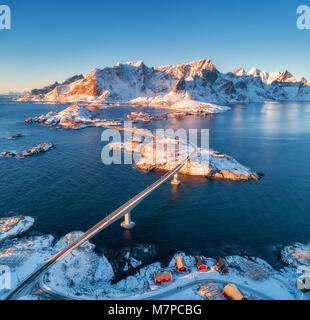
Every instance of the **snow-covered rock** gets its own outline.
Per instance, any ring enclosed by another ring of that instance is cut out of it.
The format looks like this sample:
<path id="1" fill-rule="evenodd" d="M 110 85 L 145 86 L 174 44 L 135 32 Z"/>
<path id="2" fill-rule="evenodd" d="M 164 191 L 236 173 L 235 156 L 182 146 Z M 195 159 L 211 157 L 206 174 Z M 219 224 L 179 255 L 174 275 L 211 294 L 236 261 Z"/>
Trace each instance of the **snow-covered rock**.
<path id="1" fill-rule="evenodd" d="M 281 260 L 286 264 L 291 267 L 297 268 L 302 265 L 310 267 L 310 243 L 296 243 L 290 246 L 286 246 L 281 250 L 280 254 L 281 256 Z"/>
<path id="2" fill-rule="evenodd" d="M 96 290 L 99 290 L 97 294 L 99 295 L 105 287 L 110 286 L 110 282 L 114 277 L 114 272 L 112 266 L 104 255 L 99 255 L 94 252 L 95 245 L 87 241 L 82 245 L 73 251 L 62 260 L 50 268 L 46 281 L 50 287 L 56 291 L 60 291 L 70 296 L 78 295 L 95 296 L 96 294 Z M 53 249 L 57 252 L 79 239 L 83 234 L 83 232 L 71 232 L 59 240 L 55 245 Z"/>
<path id="3" fill-rule="evenodd" d="M 7 151 L 5 152 L 1 152 L 0 154 L 0 158 L 11 158 L 16 156 L 17 154 L 17 152 L 13 151 Z"/>
<path id="4" fill-rule="evenodd" d="M 194 112 L 198 110 L 201 112 L 204 112 L 204 114 L 212 114 L 221 113 L 230 110 L 230 107 L 220 106 L 214 104 L 202 102 L 190 99 L 191 100 L 182 100 L 170 106 L 171 109 L 181 110 L 192 111 Z"/>
<path id="5" fill-rule="evenodd" d="M 86 106 L 74 104 L 59 112 L 52 111 L 44 115 L 33 117 L 35 118 L 28 118 L 24 121 L 27 123 L 40 123 L 52 126 L 56 125 L 68 129 L 80 129 L 91 126 L 99 127 L 102 126 L 119 126 L 123 123 L 114 120 L 108 121 L 104 119 L 96 118 L 97 112 L 101 110 L 101 108 L 92 106 Z"/>
<path id="6" fill-rule="evenodd" d="M 49 142 L 44 142 L 32 148 L 21 152 L 9 151 L 0 153 L 0 158 L 10 158 L 15 156 L 18 158 L 24 158 L 37 154 L 51 150 L 54 146 L 54 144 Z"/>
<path id="7" fill-rule="evenodd" d="M 150 286 L 154 283 L 154 274 L 161 270 L 161 263 L 154 263 L 141 269 L 133 276 L 129 276 L 112 286 L 112 289 L 116 291 L 114 294 L 116 293 L 119 295 L 131 295 L 137 293 L 142 293 L 149 290 Z"/>
<path id="8" fill-rule="evenodd" d="M 247 275 L 249 277 L 255 280 L 265 280 L 269 278 L 270 277 L 273 270 L 271 266 L 270 266 L 264 261 L 260 259 L 254 259 L 256 258 L 251 259 L 235 255 L 233 256 L 226 256 L 225 259 L 231 268 L 232 267 L 233 267 L 241 271 Z"/>
<path id="9" fill-rule="evenodd" d="M 261 178 L 260 174 L 242 165 L 230 156 L 211 150 L 199 148 L 186 144 L 180 140 L 176 140 L 172 138 L 162 137 L 164 138 L 159 138 L 143 146 L 140 157 L 135 164 L 137 168 L 145 171 L 160 170 L 169 171 L 176 167 L 180 159 L 184 159 L 187 155 L 191 155 L 190 158 L 180 171 L 181 174 L 206 177 L 210 179 L 220 179 L 236 181 L 241 181 L 258 180 Z"/>
<path id="10" fill-rule="evenodd" d="M 2 241 L 8 238 L 10 238 L 18 236 L 24 233 L 30 229 L 33 226 L 34 222 L 34 218 L 26 216 L 27 217 L 21 216 L 17 216 L 13 217 L 10 217 L 0 218 L 0 241 Z"/>
<path id="11" fill-rule="evenodd" d="M 105 256 L 100 256 L 91 251 L 76 249 L 64 258 L 60 263 L 56 264 L 50 268 L 47 280 L 47 283 L 53 290 L 60 291 L 70 296 L 77 295 L 86 295 L 90 297 L 95 297 L 96 290 L 104 290 L 105 288 L 110 286 L 110 282 L 114 277 L 114 273 L 111 265 L 108 261 Z"/>
<path id="12" fill-rule="evenodd" d="M 54 147 L 53 143 L 48 142 L 44 142 L 44 143 L 38 145 L 30 149 L 26 150 L 22 152 L 18 155 L 16 156 L 19 158 L 29 157 L 30 156 L 44 152 L 46 152 L 50 150 Z"/>
<path id="13" fill-rule="evenodd" d="M 133 272 L 137 269 L 150 263 L 156 255 L 156 249 L 154 245 L 150 244 L 140 244 L 132 247 L 124 248 L 118 250 L 114 250 L 109 253 L 109 258 L 113 266 L 113 268 L 118 276 L 122 276 L 126 272 Z"/>
<path id="14" fill-rule="evenodd" d="M 169 268 L 175 267 L 176 261 L 176 257 L 179 256 L 180 256 L 184 264 L 188 267 L 192 267 L 196 265 L 196 258 L 193 256 L 186 255 L 184 252 L 178 252 L 174 254 L 174 255 L 170 261 L 168 265 Z"/>

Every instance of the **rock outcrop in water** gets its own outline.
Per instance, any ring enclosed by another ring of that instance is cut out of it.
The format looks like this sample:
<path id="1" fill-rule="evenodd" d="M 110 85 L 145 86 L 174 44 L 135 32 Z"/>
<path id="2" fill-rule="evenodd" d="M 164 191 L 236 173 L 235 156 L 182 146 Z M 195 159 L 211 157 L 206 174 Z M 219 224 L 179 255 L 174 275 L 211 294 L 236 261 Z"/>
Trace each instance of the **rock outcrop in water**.
<path id="1" fill-rule="evenodd" d="M 51 150 L 54 146 L 54 144 L 49 142 L 45 142 L 43 143 L 38 145 L 30 149 L 28 149 L 19 153 L 18 152 L 8 151 L 0 153 L 0 158 L 12 158 L 10 157 L 25 158 L 34 155 Z"/>
<path id="2" fill-rule="evenodd" d="M 97 111 L 100 111 L 100 108 L 95 108 L 95 111 L 85 106 L 75 104 L 70 106 L 59 112 L 52 111 L 44 115 L 32 118 L 28 118 L 24 121 L 27 123 L 41 123 L 45 125 L 49 125 L 53 126 L 56 125 L 63 128 L 72 129 L 79 129 L 84 128 L 90 126 L 94 126 L 98 127 L 104 125 L 111 125 L 109 126 L 121 125 L 120 121 L 109 121 L 102 119 L 96 118 Z"/>
<path id="3" fill-rule="evenodd" d="M 0 154 L 0 158 L 11 158 L 17 155 L 17 153 L 13 151 L 6 151 L 1 153 Z"/>
<path id="4" fill-rule="evenodd" d="M 281 251 L 281 260 L 286 264 L 289 266 L 297 268 L 298 267 L 303 265 L 307 266 L 310 271 L 310 243 L 296 243 L 289 246 L 284 247 Z"/>
<path id="5" fill-rule="evenodd" d="M 2 241 L 8 238 L 10 238 L 15 237 L 24 233 L 32 227 L 34 223 L 34 219 L 32 217 L 16 216 L 14 217 L 10 217 L 0 218 L 0 241 Z"/>
<path id="6" fill-rule="evenodd" d="M 158 138 L 150 142 L 146 141 L 144 145 L 136 141 L 129 141 L 122 143 L 110 143 L 109 147 L 112 149 L 121 150 L 127 152 L 140 153 L 141 157 L 135 162 L 135 167 L 141 170 L 146 171 L 160 170 L 169 171 L 176 167 L 177 163 L 188 155 L 191 155 L 190 158 L 180 171 L 181 174 L 195 176 L 202 176 L 211 179 L 216 179 L 236 181 L 242 181 L 259 180 L 262 175 L 240 164 L 233 158 L 227 155 L 215 151 L 199 148 L 186 144 L 179 140 L 172 138 Z"/>
<path id="7" fill-rule="evenodd" d="M 18 158 L 23 158 L 27 157 L 44 152 L 46 152 L 50 150 L 54 147 L 53 143 L 48 142 L 44 142 L 44 143 L 37 145 L 37 146 L 30 149 L 24 151 L 17 155 Z"/>
<path id="8" fill-rule="evenodd" d="M 9 140 L 13 140 L 23 137 L 23 135 L 19 133 L 20 134 L 16 134 L 8 137 Z"/>

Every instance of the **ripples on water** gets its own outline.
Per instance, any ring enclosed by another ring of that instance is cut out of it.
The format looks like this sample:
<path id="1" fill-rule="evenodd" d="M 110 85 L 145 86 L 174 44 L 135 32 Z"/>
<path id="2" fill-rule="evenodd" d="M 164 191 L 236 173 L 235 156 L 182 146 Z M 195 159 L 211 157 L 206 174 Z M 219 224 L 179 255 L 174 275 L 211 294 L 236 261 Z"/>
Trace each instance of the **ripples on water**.
<path id="1" fill-rule="evenodd" d="M 176 190 L 169 184 L 163 185 L 133 211 L 133 218 L 137 225 L 136 229 L 130 233 L 124 231 L 116 223 L 94 238 L 96 245 L 112 249 L 143 243 L 155 243 L 158 253 L 156 259 L 165 262 L 176 250 L 196 250 L 208 256 L 216 257 L 222 254 L 244 250 L 249 254 L 262 257 L 273 263 L 274 253 L 270 252 L 273 245 L 310 241 L 310 217 L 309 210 L 310 172 L 309 168 L 310 152 L 309 142 L 310 132 L 310 104 L 254 104 L 234 106 L 232 111 L 209 118 L 191 117 L 151 123 L 145 126 L 152 129 L 163 126 L 177 128 L 210 128 L 211 147 L 234 157 L 243 164 L 266 174 L 260 182 L 237 183 L 221 181 L 209 181 L 204 178 L 182 177 L 182 185 Z M 136 170 L 130 165 L 118 165 L 106 166 L 101 163 L 101 151 L 105 143 L 100 141 L 102 128 L 87 128 L 79 131 L 57 130 L 37 124 L 27 125 L 22 121 L 29 116 L 39 115 L 55 109 L 61 110 L 64 106 L 38 105 L 24 103 L 18 104 L 0 100 L 0 152 L 10 150 L 23 150 L 45 141 L 56 143 L 56 150 L 25 159 L 0 159 L 0 216 L 5 216 L 8 211 L 36 217 L 35 231 L 52 234 L 59 237 L 73 230 L 86 230 L 159 177 L 160 173 L 144 173 Z M 107 118 L 120 118 L 132 108 L 106 108 L 105 113 Z M 25 136 L 16 140 L 7 140 L 7 136 L 21 132 Z"/>

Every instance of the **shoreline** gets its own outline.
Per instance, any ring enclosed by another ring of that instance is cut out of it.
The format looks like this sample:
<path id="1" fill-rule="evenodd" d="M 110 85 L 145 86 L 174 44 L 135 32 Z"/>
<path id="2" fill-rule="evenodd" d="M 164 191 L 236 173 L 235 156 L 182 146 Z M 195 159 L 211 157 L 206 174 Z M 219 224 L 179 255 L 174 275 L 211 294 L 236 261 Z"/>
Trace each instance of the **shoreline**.
<path id="1" fill-rule="evenodd" d="M 114 282 L 116 271 L 114 265 L 120 263 L 120 256 L 114 261 L 95 251 L 95 245 L 88 241 L 79 248 L 50 268 L 38 281 L 37 295 L 48 299 L 118 299 L 122 300 L 133 299 L 141 300 L 148 299 L 182 298 L 189 288 L 191 293 L 191 299 L 198 300 L 204 298 L 198 291 L 200 285 L 209 280 L 221 288 L 223 284 L 228 282 L 237 285 L 249 299 L 276 300 L 286 299 L 293 300 L 299 300 L 298 293 L 294 287 L 294 279 L 300 276 L 297 271 L 300 264 L 310 265 L 310 260 L 303 260 L 304 255 L 310 251 L 310 243 L 301 244 L 295 243 L 279 248 L 280 269 L 275 269 L 263 259 L 237 254 L 224 256 L 230 268 L 230 272 L 222 276 L 214 267 L 217 260 L 213 258 L 201 256 L 211 270 L 203 272 L 197 270 L 195 256 L 178 251 L 170 258 L 170 262 L 163 264 L 159 262 L 143 262 L 139 260 L 146 254 L 151 254 L 151 246 L 140 245 L 141 251 L 137 257 L 132 250 L 124 255 L 130 267 L 130 272 L 126 274 L 126 265 L 123 263 L 123 276 Z M 32 228 L 34 220 L 30 217 L 24 218 L 31 223 L 20 227 L 9 239 L 1 243 L 0 261 L 2 262 L 9 257 L 11 263 L 21 255 L 27 254 L 21 263 L 12 268 L 13 281 L 15 286 L 45 260 L 77 239 L 84 232 L 72 232 L 57 239 L 50 235 L 27 236 L 28 230 Z M 155 285 L 153 275 L 158 272 L 172 272 L 172 282 L 164 285 Z M 181 257 L 188 270 L 184 273 L 175 271 L 174 264 L 177 256 Z M 8 218 L 3 218 L 8 220 L 12 229 L 21 222 Z M 105 274 L 104 278 L 97 278 L 96 274 Z M 35 299 L 36 295 L 24 297 L 28 299 Z M 250 273 L 253 268 L 260 271 L 257 273 Z M 74 280 L 76 284 L 72 287 L 69 282 Z M 10 234 L 10 230 L 6 228 L 5 233 Z M 78 271 L 79 276 L 71 277 Z M 48 289 L 47 293 L 39 289 Z M 82 264 L 83 272 L 79 271 Z M 37 261 L 33 265 L 31 261 Z M 122 272 L 118 270 L 118 275 Z M 88 282 L 92 279 L 92 284 Z"/>

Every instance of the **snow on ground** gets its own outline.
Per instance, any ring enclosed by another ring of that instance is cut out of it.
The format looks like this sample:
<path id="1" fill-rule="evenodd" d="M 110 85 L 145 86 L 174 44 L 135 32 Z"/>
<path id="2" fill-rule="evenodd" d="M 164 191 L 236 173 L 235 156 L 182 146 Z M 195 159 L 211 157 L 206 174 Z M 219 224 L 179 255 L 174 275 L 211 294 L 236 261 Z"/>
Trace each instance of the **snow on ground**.
<path id="1" fill-rule="evenodd" d="M 282 273 L 286 275 L 287 280 L 290 285 L 292 289 L 296 287 L 296 283 L 295 279 L 300 277 L 305 276 L 309 277 L 310 273 L 310 243 L 296 243 L 282 248 L 280 252 L 280 259 L 286 266 L 282 269 Z M 303 299 L 310 300 L 310 292 L 298 295 Z"/>
<path id="2" fill-rule="evenodd" d="M 0 242 L 8 238 L 10 238 L 15 237 L 24 233 L 30 229 L 33 226 L 34 222 L 34 218 L 26 216 L 27 217 L 21 216 L 18 216 L 14 217 L 0 218 Z"/>
<path id="3" fill-rule="evenodd" d="M 67 234 L 63 237 L 58 240 L 54 247 L 54 248 L 56 251 L 60 251 L 66 247 L 70 245 L 80 238 L 83 234 L 83 232 L 79 231 L 74 231 L 72 232 Z M 81 249 L 85 249 L 85 250 L 90 252 L 94 250 L 95 249 L 95 245 L 94 245 L 88 241 L 85 242 L 79 247 L 81 251 Z"/>
<path id="4" fill-rule="evenodd" d="M 293 284 L 296 279 L 294 274 L 290 273 L 292 278 L 288 278 L 289 274 L 285 271 L 277 271 L 269 267 L 267 277 L 255 280 L 249 276 L 244 268 L 246 263 L 247 267 L 254 263 L 259 264 L 262 268 L 267 269 L 268 263 L 258 258 L 259 263 L 254 260 L 248 261 L 246 258 L 238 256 L 227 258 L 232 264 L 230 273 L 226 275 L 221 275 L 214 270 L 215 260 L 211 258 L 206 259 L 208 264 L 211 268 L 210 272 L 201 272 L 197 271 L 195 258 L 178 251 L 173 257 L 167 267 L 162 267 L 160 263 L 156 263 L 143 267 L 137 272 L 115 283 L 110 281 L 94 278 L 94 274 L 110 274 L 111 266 L 108 264 L 99 265 L 93 262 L 92 257 L 79 253 L 72 257 L 68 260 L 63 262 L 57 267 L 57 271 L 50 272 L 47 284 L 51 289 L 57 293 L 79 298 L 112 299 L 153 299 L 157 300 L 174 299 L 205 299 L 202 295 L 198 293 L 200 285 L 206 281 L 211 280 L 222 290 L 227 283 L 235 284 L 249 299 L 259 299 L 292 300 L 297 298 L 296 290 Z M 172 282 L 161 285 L 154 284 L 154 274 L 159 272 L 172 272 Z M 188 266 L 188 272 L 180 273 L 174 270 L 175 258 L 178 254 L 181 256 L 184 264 Z M 83 259 L 91 259 L 92 268 L 90 268 L 88 263 Z M 67 277 L 66 281 L 57 281 L 59 279 Z M 68 273 L 68 268 L 73 268 L 73 272 Z M 79 272 L 83 272 L 86 275 L 75 275 Z M 98 255 L 96 259 L 101 259 Z"/>
<path id="5" fill-rule="evenodd" d="M 124 298 L 131 296 L 137 296 L 144 293 L 144 292 L 149 291 L 150 286 L 154 283 L 154 274 L 161 270 L 161 263 L 154 263 L 142 268 L 134 275 L 126 278 L 111 286 L 110 292 L 107 291 L 107 298 L 111 299 Z"/>
<path id="6" fill-rule="evenodd" d="M 50 235 L 46 235 L 42 236 L 28 237 L 19 239 L 7 240 L 0 242 L 0 265 L 4 265 L 10 267 L 11 277 L 11 287 L 14 288 L 24 279 L 28 276 L 47 260 L 53 254 L 52 245 L 54 238 Z M 0 290 L 0 299 L 4 298 L 9 292 L 8 290 Z"/>
<path id="7" fill-rule="evenodd" d="M 177 252 L 172 258 L 169 263 L 168 266 L 168 267 L 173 268 L 175 265 L 176 257 L 179 255 L 185 265 L 188 266 L 194 266 L 196 265 L 196 261 L 195 257 L 191 256 L 187 256 L 185 253 L 181 252 Z"/>
<path id="8" fill-rule="evenodd" d="M 202 111 L 205 113 L 214 114 L 221 113 L 227 111 L 231 109 L 230 107 L 223 106 L 219 106 L 214 104 L 203 102 L 202 102 L 195 100 L 182 100 L 170 106 L 171 109 L 182 110 L 188 111 L 192 111 L 194 112 L 198 110 Z"/>
<path id="9" fill-rule="evenodd" d="M 76 295 L 74 296 L 85 295 L 91 297 L 102 295 L 102 288 L 106 287 L 114 277 L 114 273 L 111 265 L 103 254 L 101 257 L 94 252 L 95 246 L 87 241 L 83 245 L 66 256 L 61 262 L 51 267 L 49 271 L 46 283 L 57 291 L 61 291 L 65 295 Z M 84 233 L 80 232 L 73 232 L 60 239 L 53 248 L 57 251 L 61 250 L 80 237 Z"/>
<path id="10" fill-rule="evenodd" d="M 152 97 L 139 97 L 135 99 L 129 101 L 129 105 L 137 105 L 157 107 L 180 111 L 193 112 L 202 111 L 206 114 L 215 114 L 225 112 L 232 108 L 225 106 L 221 106 L 214 104 L 197 100 L 194 99 L 192 95 L 188 92 L 177 92 L 179 93 L 170 92 L 169 94 Z"/>

